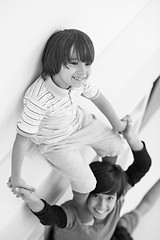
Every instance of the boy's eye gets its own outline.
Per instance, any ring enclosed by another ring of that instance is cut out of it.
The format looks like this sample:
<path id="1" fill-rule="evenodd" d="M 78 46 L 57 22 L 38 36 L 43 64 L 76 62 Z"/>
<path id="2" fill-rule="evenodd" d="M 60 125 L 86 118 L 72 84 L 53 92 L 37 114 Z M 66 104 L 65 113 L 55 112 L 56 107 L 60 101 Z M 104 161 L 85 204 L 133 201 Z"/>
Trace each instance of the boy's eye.
<path id="1" fill-rule="evenodd" d="M 106 198 L 110 201 L 114 200 L 115 198 L 115 196 L 109 196 Z"/>
<path id="2" fill-rule="evenodd" d="M 99 195 L 97 194 L 94 195 L 95 198 L 99 198 Z"/>
<path id="3" fill-rule="evenodd" d="M 113 197 L 108 197 L 108 200 L 113 200 Z"/>
<path id="4" fill-rule="evenodd" d="M 87 66 L 89 66 L 93 63 L 89 62 L 86 62 L 85 65 Z"/>
<path id="5" fill-rule="evenodd" d="M 78 61 L 74 60 L 72 60 L 68 63 L 74 65 L 78 65 Z"/>

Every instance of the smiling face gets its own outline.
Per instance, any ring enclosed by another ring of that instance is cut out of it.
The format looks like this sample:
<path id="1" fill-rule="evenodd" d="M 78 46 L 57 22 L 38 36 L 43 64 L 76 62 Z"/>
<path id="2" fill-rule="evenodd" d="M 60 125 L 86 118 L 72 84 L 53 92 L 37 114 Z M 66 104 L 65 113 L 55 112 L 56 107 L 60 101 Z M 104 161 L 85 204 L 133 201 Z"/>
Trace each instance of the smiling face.
<path id="1" fill-rule="evenodd" d="M 95 219 L 100 221 L 101 220 L 105 219 L 110 212 L 112 211 L 115 206 L 117 198 L 117 194 L 104 194 L 101 193 L 97 194 L 91 194 L 88 199 L 87 204 L 88 208 L 92 215 Z"/>
<path id="2" fill-rule="evenodd" d="M 81 87 L 86 79 L 90 76 L 91 72 L 91 63 L 85 62 L 81 62 L 78 58 L 76 52 L 75 52 L 72 47 L 70 55 L 70 59 L 66 66 L 62 65 L 59 73 L 53 77 L 53 81 L 60 87 L 66 89 L 70 87 L 70 86 L 73 87 L 77 88 Z"/>

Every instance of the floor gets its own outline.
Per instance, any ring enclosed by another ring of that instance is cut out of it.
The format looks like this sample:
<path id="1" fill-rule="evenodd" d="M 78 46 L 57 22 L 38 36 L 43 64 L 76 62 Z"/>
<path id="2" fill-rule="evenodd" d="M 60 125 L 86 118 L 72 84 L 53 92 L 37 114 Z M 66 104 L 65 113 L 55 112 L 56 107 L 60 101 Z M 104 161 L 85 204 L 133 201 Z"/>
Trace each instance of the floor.
<path id="1" fill-rule="evenodd" d="M 147 146 L 148 152 L 150 153 L 152 160 L 152 166 L 150 170 L 147 174 L 134 189 L 130 191 L 126 197 L 125 204 L 124 203 L 123 213 L 127 212 L 129 210 L 133 209 L 137 204 L 145 193 L 154 183 L 160 176 L 160 159 L 159 155 L 160 141 L 160 107 L 154 114 L 152 117 L 140 133 L 141 139 L 145 141 Z M 137 228 L 133 234 L 134 240 L 160 240 L 160 198 L 159 198 L 155 205 L 152 208 L 143 219 L 141 219 L 140 223 Z"/>

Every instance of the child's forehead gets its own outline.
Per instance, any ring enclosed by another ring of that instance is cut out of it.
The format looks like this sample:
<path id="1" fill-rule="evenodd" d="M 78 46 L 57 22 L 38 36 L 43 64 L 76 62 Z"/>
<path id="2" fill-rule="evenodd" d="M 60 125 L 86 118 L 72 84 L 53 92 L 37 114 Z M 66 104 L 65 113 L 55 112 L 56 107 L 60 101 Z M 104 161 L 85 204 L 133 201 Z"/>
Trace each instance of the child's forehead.
<path id="1" fill-rule="evenodd" d="M 77 53 L 73 45 L 70 50 L 70 58 L 74 59 L 78 59 Z"/>
<path id="2" fill-rule="evenodd" d="M 117 193 L 115 193 L 103 192 L 104 193 L 99 193 L 95 195 L 104 196 L 117 196 Z"/>

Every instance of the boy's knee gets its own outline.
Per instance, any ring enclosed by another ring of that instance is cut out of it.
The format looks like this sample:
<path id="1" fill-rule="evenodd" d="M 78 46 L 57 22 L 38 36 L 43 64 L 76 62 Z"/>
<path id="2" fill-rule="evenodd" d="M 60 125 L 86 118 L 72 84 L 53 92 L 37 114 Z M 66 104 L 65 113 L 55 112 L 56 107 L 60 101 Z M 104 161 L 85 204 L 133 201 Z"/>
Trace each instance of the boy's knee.
<path id="1" fill-rule="evenodd" d="M 73 191 L 83 194 L 86 194 L 91 192 L 95 189 L 97 181 L 96 180 L 94 176 L 94 174 L 91 178 L 91 179 L 86 178 L 83 176 L 84 181 L 80 182 L 82 183 L 78 182 L 79 183 L 75 182 L 71 182 L 71 184 Z"/>
<path id="2" fill-rule="evenodd" d="M 109 151 L 110 149 L 110 154 L 107 156 L 113 157 L 118 155 L 122 153 L 124 147 L 123 144 L 123 140 L 119 134 L 117 134 L 113 142 L 110 146 L 110 147 Z"/>

